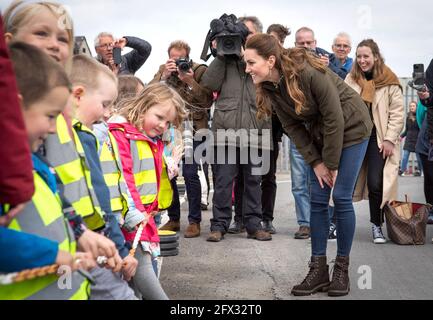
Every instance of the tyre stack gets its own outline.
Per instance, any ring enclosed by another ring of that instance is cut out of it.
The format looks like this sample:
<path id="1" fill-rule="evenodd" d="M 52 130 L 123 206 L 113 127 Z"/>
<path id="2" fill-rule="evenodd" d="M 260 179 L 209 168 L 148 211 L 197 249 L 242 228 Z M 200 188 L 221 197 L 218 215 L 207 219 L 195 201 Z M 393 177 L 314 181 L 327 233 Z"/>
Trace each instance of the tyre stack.
<path id="1" fill-rule="evenodd" d="M 158 230 L 158 234 L 160 238 L 160 245 L 161 257 L 176 256 L 179 254 L 179 236 L 176 232 L 172 231 L 162 230 Z"/>

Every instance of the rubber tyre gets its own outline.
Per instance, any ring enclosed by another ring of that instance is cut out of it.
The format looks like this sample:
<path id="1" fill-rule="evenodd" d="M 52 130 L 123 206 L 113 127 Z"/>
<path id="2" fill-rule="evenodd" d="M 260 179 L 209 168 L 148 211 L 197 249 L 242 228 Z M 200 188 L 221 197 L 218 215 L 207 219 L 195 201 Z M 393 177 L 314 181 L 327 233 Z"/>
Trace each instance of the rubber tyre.
<path id="1" fill-rule="evenodd" d="M 161 255 L 160 255 L 161 257 L 176 256 L 179 254 L 179 250 L 177 247 L 176 249 L 161 251 Z"/>
<path id="2" fill-rule="evenodd" d="M 160 243 L 160 247 L 161 251 L 164 251 L 171 250 L 175 249 L 179 247 L 179 243 L 176 241 L 177 242 Z"/>

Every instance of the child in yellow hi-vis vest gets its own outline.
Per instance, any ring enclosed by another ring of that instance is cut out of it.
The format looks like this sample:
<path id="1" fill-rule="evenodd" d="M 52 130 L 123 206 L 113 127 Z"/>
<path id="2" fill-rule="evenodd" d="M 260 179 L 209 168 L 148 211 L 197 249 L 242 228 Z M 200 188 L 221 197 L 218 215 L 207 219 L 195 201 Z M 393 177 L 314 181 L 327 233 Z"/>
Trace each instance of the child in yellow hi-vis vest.
<path id="1" fill-rule="evenodd" d="M 170 123 L 179 127 L 186 115 L 184 100 L 172 89 L 162 82 L 145 87 L 136 98 L 125 100 L 120 109 L 120 115 L 116 118 L 116 122 L 110 122 L 109 127 L 118 144 L 124 176 L 136 208 L 148 216 L 148 221 L 140 237 L 140 243 L 135 254 L 139 262 L 137 273 L 133 280 L 135 288 L 147 299 L 168 299 L 162 288 L 152 267 L 152 259 L 159 255 L 159 238 L 154 219 L 151 214 L 167 208 L 172 204 L 172 190 L 168 176 L 166 164 L 163 158 L 164 144 L 161 138 L 164 132 L 168 130 Z M 136 237 L 137 231 L 123 229 L 126 240 L 132 242 Z"/>
<path id="2" fill-rule="evenodd" d="M 62 67 L 36 47 L 24 43 L 16 42 L 10 48 L 19 90 L 19 97 L 21 104 L 29 142 L 32 152 L 37 151 L 49 133 L 55 133 L 56 127 L 56 118 L 62 111 L 70 94 L 70 83 Z M 91 253 L 76 252 L 76 243 L 69 225 L 62 212 L 62 204 L 58 195 L 56 181 L 46 161 L 35 153 L 32 157 L 33 161 L 35 192 L 31 201 L 27 203 L 23 210 L 11 222 L 8 228 L 32 234 L 50 240 L 54 247 L 44 253 L 47 265 L 69 266 L 70 270 L 81 268 L 87 269 L 95 267 L 96 263 Z M 47 299 L 52 300 L 87 299 L 87 282 L 78 272 L 74 272 L 70 275 L 71 279 L 71 288 L 61 288 L 58 283 L 56 275 L 45 275 L 37 276 L 33 279 L 0 286 L 0 299 Z M 9 250 L 15 250 L 12 246 Z"/>
<path id="3" fill-rule="evenodd" d="M 64 212 L 72 227 L 78 243 L 82 249 L 91 251 L 94 257 L 104 256 L 108 258 L 107 266 L 117 271 L 121 269 L 122 263 L 114 243 L 109 239 L 90 230 L 94 230 L 91 222 L 98 222 L 101 228 L 104 224 L 99 206 L 91 185 L 84 175 L 83 167 L 74 145 L 69 111 L 66 107 L 56 118 L 56 133 L 50 134 L 46 137 L 43 147 L 43 155 L 54 169 L 60 181 L 59 192 L 64 200 L 63 205 L 68 206 Z M 69 72 L 71 66 L 74 43 L 73 27 L 72 20 L 68 12 L 61 4 L 53 2 L 34 2 L 14 1 L 4 12 L 5 42 L 19 41 L 36 46 L 50 56 Z"/>

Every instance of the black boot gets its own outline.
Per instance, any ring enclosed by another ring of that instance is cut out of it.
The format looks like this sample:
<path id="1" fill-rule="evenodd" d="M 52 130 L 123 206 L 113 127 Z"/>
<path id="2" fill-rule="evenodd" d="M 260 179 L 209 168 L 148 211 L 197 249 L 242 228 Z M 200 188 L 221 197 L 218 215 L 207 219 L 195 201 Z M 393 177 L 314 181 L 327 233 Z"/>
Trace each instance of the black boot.
<path id="1" fill-rule="evenodd" d="M 328 291 L 328 295 L 334 297 L 343 296 L 348 294 L 350 290 L 350 284 L 348 272 L 349 262 L 349 257 L 337 256 L 335 262 L 334 268 L 332 276 L 332 280 Z"/>
<path id="2" fill-rule="evenodd" d="M 326 292 L 330 284 L 329 277 L 329 268 L 326 263 L 327 257 L 325 256 L 312 256 L 309 266 L 310 269 L 306 277 L 301 284 L 294 286 L 291 293 L 296 296 L 304 296 L 313 294 L 319 291 Z"/>

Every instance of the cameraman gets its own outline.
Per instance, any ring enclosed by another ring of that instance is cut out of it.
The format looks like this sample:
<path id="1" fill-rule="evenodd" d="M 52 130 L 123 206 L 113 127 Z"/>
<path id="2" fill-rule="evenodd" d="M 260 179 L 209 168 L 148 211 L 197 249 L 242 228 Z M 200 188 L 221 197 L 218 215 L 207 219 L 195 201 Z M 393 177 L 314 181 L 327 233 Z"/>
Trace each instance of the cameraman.
<path id="1" fill-rule="evenodd" d="M 106 65 L 117 75 L 134 75 L 146 61 L 150 55 L 152 48 L 148 41 L 138 38 L 129 36 L 127 37 L 123 37 L 115 41 L 112 33 L 102 32 L 95 38 L 95 42 L 94 44 L 97 55 L 97 60 Z M 121 56 L 121 60 L 119 64 L 114 61 L 113 50 L 116 47 L 122 49 L 125 47 L 129 47 L 133 49 L 131 52 Z"/>
<path id="2" fill-rule="evenodd" d="M 264 241 L 273 239 L 271 234 L 263 229 L 261 222 L 262 218 L 261 197 L 261 176 L 253 173 L 260 165 L 249 155 L 245 157 L 246 152 L 262 152 L 267 154 L 269 159 L 269 150 L 271 146 L 271 135 L 266 136 L 268 141 L 260 141 L 265 130 L 271 131 L 271 121 L 260 121 L 256 119 L 255 88 L 251 76 L 245 73 L 245 63 L 242 58 L 242 46 L 244 45 L 249 32 L 244 23 L 238 21 L 234 15 L 224 15 L 220 18 L 212 21 L 208 39 L 212 44 L 216 43 L 217 48 L 213 52 L 216 56 L 203 76 L 201 84 L 213 91 L 218 92 L 212 124 L 212 131 L 214 135 L 214 156 L 215 162 L 213 166 L 214 181 L 213 216 L 211 220 L 211 232 L 206 241 L 220 242 L 228 231 L 232 213 L 231 203 L 232 195 L 232 184 L 238 174 L 243 177 L 243 205 L 244 221 L 248 234 L 248 238 Z M 236 53 L 227 54 L 233 46 L 235 34 L 237 39 Z M 245 134 L 249 135 L 247 143 L 243 143 Z M 225 155 L 224 161 L 219 162 L 221 155 Z M 258 137 L 251 139 L 258 129 Z"/>
<path id="3" fill-rule="evenodd" d="M 171 43 L 168 49 L 169 58 L 165 64 L 160 67 L 150 84 L 164 81 L 180 94 L 185 101 L 189 112 L 189 121 L 192 121 L 192 129 L 194 133 L 199 130 L 204 129 L 208 129 L 208 111 L 212 105 L 213 93 L 199 84 L 200 81 L 207 68 L 207 65 L 194 63 L 190 59 L 190 46 L 184 41 L 178 40 Z M 189 225 L 184 233 L 185 238 L 191 238 L 200 236 L 201 210 L 201 186 L 198 174 L 199 163 L 199 159 L 193 159 L 192 163 L 183 162 L 183 172 L 188 200 L 189 216 L 188 214 Z M 163 230 L 179 231 L 180 227 L 180 204 L 177 196 L 172 206 L 168 211 L 169 215 L 169 221 L 160 229 Z M 193 140 L 193 151 L 205 142 Z M 175 180 L 171 180 L 176 195 L 177 186 Z M 204 167 L 206 179 L 208 182 L 207 171 L 207 163 Z"/>
<path id="4" fill-rule="evenodd" d="M 416 147 L 416 151 L 420 156 L 424 172 L 424 191 L 426 199 L 426 202 L 433 205 L 433 93 L 433 59 L 426 70 L 426 91 L 418 91 L 418 95 L 423 105 L 427 107 L 427 114 L 423 121 L 422 126 L 420 130 Z M 430 210 L 428 221 L 429 224 L 433 224 L 433 210 Z"/>

